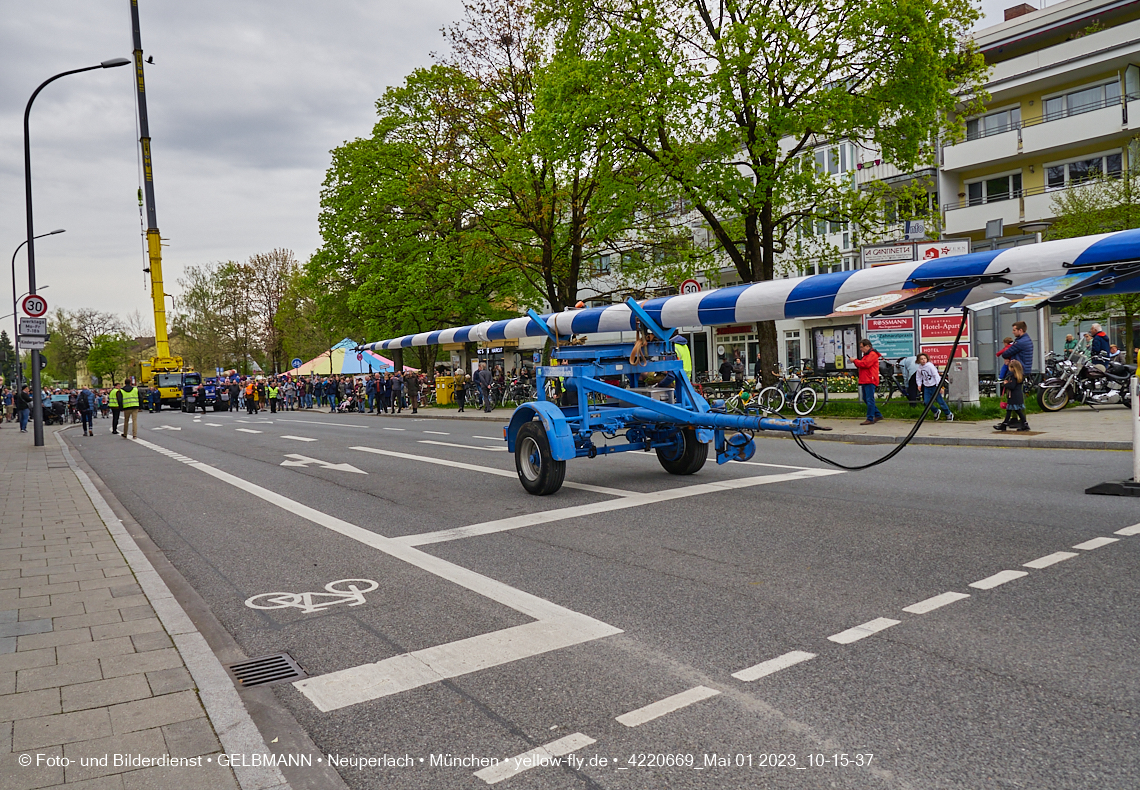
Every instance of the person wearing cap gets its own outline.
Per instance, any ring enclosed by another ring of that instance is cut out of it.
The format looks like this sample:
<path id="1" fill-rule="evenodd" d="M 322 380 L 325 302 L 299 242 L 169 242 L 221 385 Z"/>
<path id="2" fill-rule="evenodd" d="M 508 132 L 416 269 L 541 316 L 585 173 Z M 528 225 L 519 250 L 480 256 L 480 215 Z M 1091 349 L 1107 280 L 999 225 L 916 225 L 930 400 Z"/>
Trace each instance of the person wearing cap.
<path id="1" fill-rule="evenodd" d="M 688 346 L 688 339 L 682 335 L 675 335 L 672 339 L 674 346 L 674 350 L 678 357 L 682 362 L 684 371 L 687 378 L 692 381 L 693 370 L 691 352 Z"/>

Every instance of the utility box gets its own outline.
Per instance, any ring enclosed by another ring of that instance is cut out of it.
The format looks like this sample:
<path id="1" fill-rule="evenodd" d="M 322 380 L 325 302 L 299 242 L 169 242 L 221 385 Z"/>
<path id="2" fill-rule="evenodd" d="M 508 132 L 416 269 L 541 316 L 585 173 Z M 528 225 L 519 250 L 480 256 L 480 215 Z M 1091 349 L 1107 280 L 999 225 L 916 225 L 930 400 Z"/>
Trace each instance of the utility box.
<path id="1" fill-rule="evenodd" d="M 978 360 L 975 356 L 952 359 L 948 375 L 949 380 L 947 391 L 947 401 L 959 407 L 966 406 L 980 407 Z"/>
<path id="2" fill-rule="evenodd" d="M 435 379 L 436 403 L 439 405 L 449 405 L 454 402 L 454 377 L 442 376 L 437 375 Z"/>

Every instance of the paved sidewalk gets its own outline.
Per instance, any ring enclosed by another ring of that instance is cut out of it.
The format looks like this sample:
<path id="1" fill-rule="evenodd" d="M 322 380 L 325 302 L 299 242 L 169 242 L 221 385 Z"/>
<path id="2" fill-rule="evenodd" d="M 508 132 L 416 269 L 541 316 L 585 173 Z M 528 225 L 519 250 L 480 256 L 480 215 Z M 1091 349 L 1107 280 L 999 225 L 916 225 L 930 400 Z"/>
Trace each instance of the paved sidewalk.
<path id="1" fill-rule="evenodd" d="M 913 440 L 914 444 L 1109 450 L 1132 450 L 1132 432 L 1130 411 L 1121 406 L 1109 406 L 1095 410 L 1082 406 L 1055 413 L 1030 415 L 1029 420 L 1032 431 L 1025 433 L 993 431 L 997 419 L 980 422 L 957 421 L 949 423 L 927 419 Z M 817 421 L 833 431 L 814 435 L 814 439 L 869 444 L 892 444 L 902 441 L 914 425 L 914 421 L 884 420 L 872 426 L 859 425 L 860 420 L 824 417 Z M 424 407 L 415 415 L 406 410 L 398 415 L 379 415 L 381 419 L 406 419 L 413 418 L 465 420 L 473 422 L 490 422 L 506 426 L 513 410 L 500 408 L 489 414 L 472 409 L 460 414 L 453 408 Z M 787 439 L 787 434 L 769 432 L 756 434 L 761 437 Z M 374 420 L 377 415 L 362 415 Z"/>
<path id="2" fill-rule="evenodd" d="M 66 786 L 91 790 L 161 788 L 224 790 L 287 787 L 277 768 L 232 768 L 219 766 L 218 753 L 267 751 L 226 673 L 177 602 L 89 480 L 49 428 L 45 430 L 46 448 L 33 448 L 31 437 L 6 424 L 0 432 L 0 717 L 0 790 Z M 126 756 L 135 764 L 115 766 L 116 756 Z"/>

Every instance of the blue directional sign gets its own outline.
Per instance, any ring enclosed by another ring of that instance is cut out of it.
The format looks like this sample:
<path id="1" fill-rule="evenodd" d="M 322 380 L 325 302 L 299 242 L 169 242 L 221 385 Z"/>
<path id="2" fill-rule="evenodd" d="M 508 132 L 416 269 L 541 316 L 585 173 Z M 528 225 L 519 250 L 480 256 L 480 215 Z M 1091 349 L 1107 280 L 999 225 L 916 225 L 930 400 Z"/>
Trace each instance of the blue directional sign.
<path id="1" fill-rule="evenodd" d="M 300 358 L 294 358 L 291 362 L 292 368 L 296 369 L 302 366 L 303 362 Z"/>

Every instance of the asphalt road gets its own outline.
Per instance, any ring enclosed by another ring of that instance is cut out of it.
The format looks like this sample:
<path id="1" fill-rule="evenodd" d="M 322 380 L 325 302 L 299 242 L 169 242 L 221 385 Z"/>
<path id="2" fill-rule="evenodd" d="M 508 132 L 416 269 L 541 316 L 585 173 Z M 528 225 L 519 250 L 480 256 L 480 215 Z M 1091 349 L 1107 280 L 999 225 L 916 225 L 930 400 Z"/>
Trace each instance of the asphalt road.
<path id="1" fill-rule="evenodd" d="M 143 415 L 138 444 L 109 435 L 109 421 L 97 421 L 97 437 L 67 437 L 197 592 L 249 657 L 288 651 L 310 678 L 272 689 L 324 754 L 381 763 L 338 768 L 350 788 L 617 788 L 1131 788 L 1140 786 L 1140 658 L 1136 599 L 1140 536 L 1113 534 L 1140 521 L 1136 500 L 1084 496 L 1086 485 L 1131 476 L 1127 453 L 913 446 L 882 467 L 847 474 L 826 469 L 789 442 L 763 441 L 753 464 L 708 465 L 693 478 L 672 477 L 644 453 L 570 462 L 567 487 L 549 498 L 524 493 L 496 424 L 300 412 L 265 414 Z M 822 452 L 850 463 L 878 457 L 886 448 L 824 444 Z M 385 757 L 410 757 L 410 766 L 383 764 Z M 954 592 L 912 612 L 903 609 Z"/>

